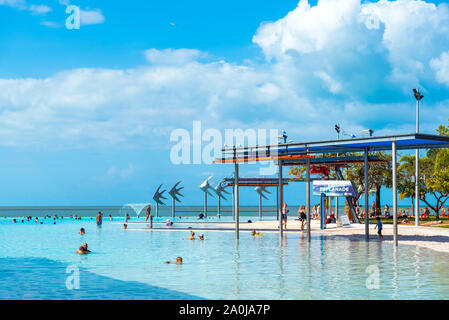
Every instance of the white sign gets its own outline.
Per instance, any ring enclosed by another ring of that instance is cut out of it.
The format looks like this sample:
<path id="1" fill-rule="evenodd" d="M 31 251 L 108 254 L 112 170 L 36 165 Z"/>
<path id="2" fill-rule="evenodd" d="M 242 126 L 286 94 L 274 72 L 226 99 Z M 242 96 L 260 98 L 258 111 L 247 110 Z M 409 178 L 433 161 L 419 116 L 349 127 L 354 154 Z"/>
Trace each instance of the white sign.
<path id="1" fill-rule="evenodd" d="M 356 195 L 354 187 L 351 181 L 339 180 L 313 180 L 313 195 L 321 196 L 319 195 L 323 194 L 326 196 L 338 197 L 341 196 L 354 196 Z"/>
<path id="2" fill-rule="evenodd" d="M 340 221 L 342 226 L 345 227 L 350 226 L 350 222 L 348 217 L 347 215 L 343 215 L 339 217 Z"/>

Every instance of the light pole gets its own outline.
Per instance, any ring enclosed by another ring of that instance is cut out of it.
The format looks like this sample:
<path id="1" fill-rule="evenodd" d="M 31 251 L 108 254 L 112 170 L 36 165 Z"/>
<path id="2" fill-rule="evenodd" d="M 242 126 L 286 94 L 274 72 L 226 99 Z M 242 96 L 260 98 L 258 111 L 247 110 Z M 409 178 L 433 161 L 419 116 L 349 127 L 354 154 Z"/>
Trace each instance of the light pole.
<path id="1" fill-rule="evenodd" d="M 415 200 L 415 226 L 419 226 L 419 149 L 416 149 L 415 166 Z M 420 100 L 421 100 L 425 97 L 419 92 L 419 88 L 417 89 L 413 89 L 414 96 L 416 100 L 416 133 L 419 133 L 419 106 Z"/>
<path id="2" fill-rule="evenodd" d="M 339 198 L 337 197 L 335 197 L 335 206 L 336 218 L 338 222 L 339 214 Z M 337 140 L 339 140 L 340 134 L 340 127 L 337 123 L 335 126 L 335 130 L 337 133 Z M 339 155 L 339 153 L 337 153 L 337 158 Z"/>

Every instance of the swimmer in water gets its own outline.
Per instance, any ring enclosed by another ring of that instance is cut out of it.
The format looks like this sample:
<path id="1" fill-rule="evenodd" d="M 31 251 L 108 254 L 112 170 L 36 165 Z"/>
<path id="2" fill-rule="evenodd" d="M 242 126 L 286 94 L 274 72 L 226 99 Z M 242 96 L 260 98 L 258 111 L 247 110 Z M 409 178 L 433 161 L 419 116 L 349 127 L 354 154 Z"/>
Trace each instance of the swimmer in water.
<path id="1" fill-rule="evenodd" d="M 200 220 L 204 218 L 205 217 L 203 213 L 204 212 L 200 212 L 199 216 L 198 216 L 197 220 Z"/>
<path id="2" fill-rule="evenodd" d="M 102 225 L 102 215 L 101 211 L 99 212 L 98 213 L 96 217 L 96 223 L 98 226 Z"/>
<path id="3" fill-rule="evenodd" d="M 12 219 L 14 220 L 11 222 L 16 223 L 17 222 L 16 219 Z"/>
<path id="4" fill-rule="evenodd" d="M 195 240 L 195 236 L 194 238 L 195 234 L 193 231 L 190 231 L 190 235 L 188 239 L 189 240 Z"/>
<path id="5" fill-rule="evenodd" d="M 259 233 L 254 230 L 252 230 L 252 234 L 251 232 L 252 236 L 258 236 L 261 234 Z"/>
<path id="6" fill-rule="evenodd" d="M 123 226 L 125 231 L 127 228 L 127 224 L 125 223 Z"/>
<path id="7" fill-rule="evenodd" d="M 173 222 L 170 221 L 170 219 L 167 219 L 166 224 L 167 227 L 169 227 L 173 226 Z"/>
<path id="8" fill-rule="evenodd" d="M 85 229 L 83 228 L 81 228 L 79 232 L 80 235 L 84 235 L 85 233 Z"/>
<path id="9" fill-rule="evenodd" d="M 177 256 L 176 261 L 167 261 L 164 263 L 169 264 L 175 264 L 179 265 L 182 264 L 183 260 L 182 261 L 182 257 L 178 257 Z"/>
<path id="10" fill-rule="evenodd" d="M 204 234 L 200 234 L 199 236 L 199 240 L 204 240 Z"/>
<path id="11" fill-rule="evenodd" d="M 84 243 L 83 245 L 79 247 L 79 249 L 74 253 L 82 254 L 86 254 L 91 252 L 92 251 L 88 250 L 88 246 L 87 243 Z"/>
<path id="12" fill-rule="evenodd" d="M 146 209 L 146 217 L 145 222 L 146 222 L 150 219 L 151 211 L 151 204 L 149 204 Z"/>

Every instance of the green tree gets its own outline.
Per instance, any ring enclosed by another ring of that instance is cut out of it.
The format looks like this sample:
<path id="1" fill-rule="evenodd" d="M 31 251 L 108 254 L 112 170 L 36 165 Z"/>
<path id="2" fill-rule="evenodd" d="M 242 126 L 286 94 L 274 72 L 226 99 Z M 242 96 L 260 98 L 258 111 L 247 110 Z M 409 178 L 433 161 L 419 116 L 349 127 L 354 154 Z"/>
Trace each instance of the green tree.
<path id="1" fill-rule="evenodd" d="M 391 187 L 392 181 L 391 155 L 384 152 L 374 152 L 369 154 L 372 156 L 376 156 L 382 161 L 376 162 L 370 162 L 368 170 L 368 178 L 369 184 L 368 189 L 370 193 L 376 193 L 376 210 L 380 211 L 381 205 L 380 197 L 382 186 Z M 343 176 L 346 180 L 350 180 L 355 184 L 357 195 L 351 199 L 353 199 L 353 204 L 356 205 L 358 201 L 365 191 L 364 168 L 364 163 L 357 163 L 352 165 L 351 165 L 342 170 Z M 290 168 L 289 175 L 293 175 L 297 178 L 304 179 L 306 173 L 305 166 L 295 166 Z M 345 156 L 364 156 L 360 153 L 346 153 Z M 336 154 L 326 154 L 322 157 L 336 157 Z M 330 177 L 334 177 L 334 173 L 331 173 Z"/>

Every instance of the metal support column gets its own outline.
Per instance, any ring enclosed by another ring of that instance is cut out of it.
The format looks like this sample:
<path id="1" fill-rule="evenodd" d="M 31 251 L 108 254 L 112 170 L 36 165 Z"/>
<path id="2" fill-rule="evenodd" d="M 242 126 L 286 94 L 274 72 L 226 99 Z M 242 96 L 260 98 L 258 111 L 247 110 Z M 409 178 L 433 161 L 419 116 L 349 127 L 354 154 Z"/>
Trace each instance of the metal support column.
<path id="1" fill-rule="evenodd" d="M 235 226 L 236 238 L 238 241 L 239 237 L 239 167 L 237 162 L 235 162 L 235 189 L 234 187 L 235 193 L 234 197 L 235 205 L 234 204 L 235 211 Z"/>
<path id="2" fill-rule="evenodd" d="M 261 222 L 262 218 L 262 196 L 263 195 L 259 194 L 259 219 Z"/>
<path id="3" fill-rule="evenodd" d="M 232 218 L 234 222 L 235 220 L 235 186 L 233 186 L 232 189 Z"/>
<path id="4" fill-rule="evenodd" d="M 364 194 L 365 200 L 365 238 L 368 242 L 369 238 L 369 191 L 368 170 L 368 150 L 369 149 L 365 148 L 364 155 L 364 172 L 365 196 Z"/>
<path id="5" fill-rule="evenodd" d="M 204 192 L 204 216 L 207 217 L 207 192 Z"/>
<path id="6" fill-rule="evenodd" d="M 393 233 L 394 243 L 396 247 L 398 244 L 398 227 L 397 206 L 397 158 L 396 145 L 396 141 L 392 141 L 392 175 L 393 207 Z"/>
<path id="7" fill-rule="evenodd" d="M 282 217 L 283 209 L 283 177 L 282 173 L 283 169 L 281 160 L 278 160 L 279 170 L 278 177 L 279 175 L 279 183 L 278 188 L 279 192 L 278 196 L 279 220 L 279 226 L 280 236 L 284 235 L 283 234 L 283 215 Z"/>
<path id="8" fill-rule="evenodd" d="M 339 198 L 337 197 L 335 197 L 335 215 L 337 222 L 339 218 Z"/>
<path id="9" fill-rule="evenodd" d="M 277 186 L 276 189 L 276 204 L 277 208 L 276 213 L 277 211 L 276 215 L 278 221 L 279 219 L 279 209 L 280 211 L 279 206 L 279 186 Z"/>
<path id="10" fill-rule="evenodd" d="M 176 199 L 172 198 L 172 219 L 176 218 L 175 217 L 175 200 Z"/>
<path id="11" fill-rule="evenodd" d="M 218 201 L 217 214 L 218 218 L 221 218 L 221 197 L 222 196 L 218 195 Z"/>
<path id="12" fill-rule="evenodd" d="M 415 226 L 418 227 L 419 225 L 419 149 L 416 149 L 415 164 Z M 416 105 L 416 133 L 419 133 L 419 100 L 417 100 Z"/>
<path id="13" fill-rule="evenodd" d="M 306 160 L 306 204 L 307 224 L 307 236 L 309 243 L 311 240 L 311 215 L 312 215 L 311 211 L 310 190 L 310 160 L 308 157 Z M 308 146 L 306 149 L 308 153 Z"/>

